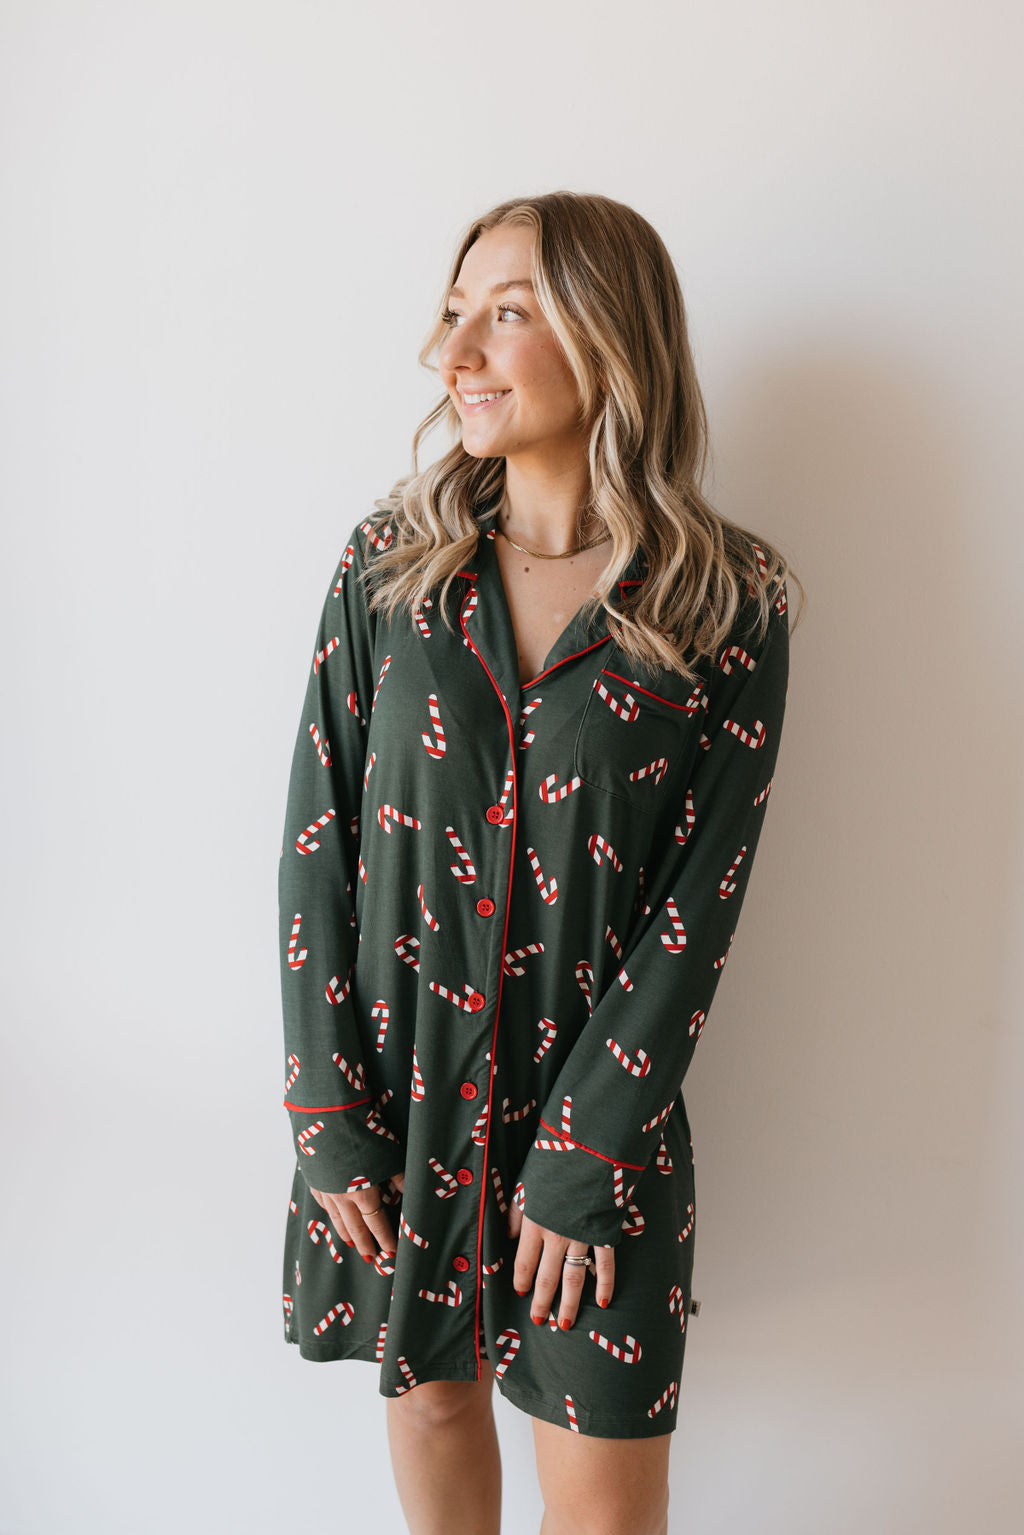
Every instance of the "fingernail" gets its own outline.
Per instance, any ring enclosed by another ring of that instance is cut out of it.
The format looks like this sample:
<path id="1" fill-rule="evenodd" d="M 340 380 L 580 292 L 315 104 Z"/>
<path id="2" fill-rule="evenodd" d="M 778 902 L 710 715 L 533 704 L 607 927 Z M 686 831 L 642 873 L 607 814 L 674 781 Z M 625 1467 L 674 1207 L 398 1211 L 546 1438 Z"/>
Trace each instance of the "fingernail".
<path id="1" fill-rule="evenodd" d="M 515 1292 L 520 1297 L 524 1296 L 529 1292 L 526 1290 L 520 1290 L 516 1287 Z"/>
<path id="2" fill-rule="evenodd" d="M 354 1241 L 352 1240 L 347 1240 L 345 1245 L 351 1249 L 355 1246 Z"/>
<path id="3" fill-rule="evenodd" d="M 607 1308 L 609 1302 L 608 1298 L 600 1298 L 599 1303 L 602 1308 Z"/>
<path id="4" fill-rule="evenodd" d="M 531 1321 L 536 1325 L 542 1325 L 545 1319 L 543 1317 L 535 1316 L 531 1314 Z"/>
<path id="5" fill-rule="evenodd" d="M 365 1262 L 371 1263 L 373 1262 L 373 1258 L 371 1254 L 361 1254 Z"/>
<path id="6" fill-rule="evenodd" d="M 572 1325 L 572 1321 L 569 1319 L 562 1319 L 559 1324 L 561 1329 L 565 1330 L 569 1329 Z"/>

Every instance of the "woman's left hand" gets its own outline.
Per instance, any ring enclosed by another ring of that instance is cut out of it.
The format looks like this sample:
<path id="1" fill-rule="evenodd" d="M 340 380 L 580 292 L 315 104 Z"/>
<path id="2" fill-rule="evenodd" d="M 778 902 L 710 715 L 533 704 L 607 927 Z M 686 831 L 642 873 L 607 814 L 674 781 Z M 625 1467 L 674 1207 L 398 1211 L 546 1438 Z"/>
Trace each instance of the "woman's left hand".
<path id="1" fill-rule="evenodd" d="M 580 1298 L 589 1269 L 581 1264 L 564 1265 L 566 1256 L 587 1256 L 590 1250 L 587 1244 L 562 1236 L 534 1222 L 513 1205 L 509 1213 L 508 1231 L 511 1237 L 519 1237 L 513 1273 L 513 1284 L 518 1294 L 525 1295 L 534 1283 L 534 1296 L 531 1308 L 532 1320 L 536 1323 L 547 1322 L 556 1293 L 561 1283 L 561 1302 L 558 1314 L 559 1326 L 564 1329 L 572 1326 L 576 1319 Z M 610 1303 L 614 1286 L 614 1248 L 610 1246 L 595 1246 L 596 1274 L 596 1299 L 603 1308 Z"/>

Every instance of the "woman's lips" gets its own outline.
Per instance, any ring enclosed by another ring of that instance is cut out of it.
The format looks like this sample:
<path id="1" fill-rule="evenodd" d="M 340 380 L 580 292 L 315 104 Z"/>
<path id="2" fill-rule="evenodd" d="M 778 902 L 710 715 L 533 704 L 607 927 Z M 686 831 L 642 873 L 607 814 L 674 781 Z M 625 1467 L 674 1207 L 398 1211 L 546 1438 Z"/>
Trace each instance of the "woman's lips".
<path id="1" fill-rule="evenodd" d="M 468 414 L 473 414 L 485 411 L 501 405 L 512 391 L 508 390 L 496 399 L 471 404 L 463 400 L 462 405 L 463 411 Z"/>

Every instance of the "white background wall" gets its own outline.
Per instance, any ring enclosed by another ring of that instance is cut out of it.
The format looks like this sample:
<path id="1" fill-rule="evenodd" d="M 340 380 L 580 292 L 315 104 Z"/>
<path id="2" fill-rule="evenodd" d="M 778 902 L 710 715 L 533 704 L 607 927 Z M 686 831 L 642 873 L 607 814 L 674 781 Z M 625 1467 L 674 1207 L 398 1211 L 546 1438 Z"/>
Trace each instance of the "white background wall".
<path id="1" fill-rule="evenodd" d="M 309 1364 L 281 1340 L 280 1254 L 293 1161 L 280 1079 L 276 880 L 288 763 L 319 605 L 346 533 L 410 464 L 410 436 L 438 389 L 415 361 L 463 222 L 500 199 L 553 188 L 602 192 L 633 204 L 660 229 L 680 269 L 715 442 L 715 504 L 784 547 L 811 594 L 794 642 L 786 734 L 743 929 L 687 1084 L 697 1175 L 696 1296 L 673 1446 L 671 1530 L 679 1535 L 939 1535 L 1019 1530 L 1024 1404 L 1022 1089 L 1021 582 L 1021 16 L 1017 5 L 894 0 L 689 4 L 354 5 L 315 0 L 6 0 L 0 9 L 0 474 L 2 478 L 4 1133 L 4 1535 L 81 1535 L 403 1527 L 391 1480 L 375 1366 Z M 506 1467 L 506 1530 L 539 1525 L 529 1419 L 495 1398 Z"/>

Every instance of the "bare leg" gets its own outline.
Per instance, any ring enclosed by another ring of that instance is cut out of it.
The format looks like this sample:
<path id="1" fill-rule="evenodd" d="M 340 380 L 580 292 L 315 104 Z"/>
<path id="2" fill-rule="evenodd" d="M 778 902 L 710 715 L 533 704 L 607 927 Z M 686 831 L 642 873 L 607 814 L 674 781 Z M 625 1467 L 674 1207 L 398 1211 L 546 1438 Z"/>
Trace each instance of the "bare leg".
<path id="1" fill-rule="evenodd" d="M 546 1508 L 539 1535 L 667 1535 L 668 1469 L 671 1433 L 647 1438 L 620 1439 L 586 1436 L 534 1417 L 533 1422 L 538 1474 Z"/>
<path id="2" fill-rule="evenodd" d="M 499 1535 L 501 1500 L 501 1462 L 491 1399 L 494 1373 L 488 1361 L 482 1360 L 480 1382 L 433 1381 L 421 1384 L 397 1398 L 386 1398 L 388 1437 L 396 1488 L 411 1535 L 491 1535 Z"/>

